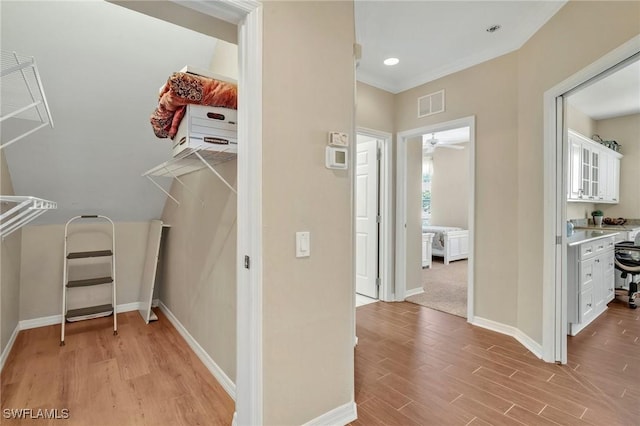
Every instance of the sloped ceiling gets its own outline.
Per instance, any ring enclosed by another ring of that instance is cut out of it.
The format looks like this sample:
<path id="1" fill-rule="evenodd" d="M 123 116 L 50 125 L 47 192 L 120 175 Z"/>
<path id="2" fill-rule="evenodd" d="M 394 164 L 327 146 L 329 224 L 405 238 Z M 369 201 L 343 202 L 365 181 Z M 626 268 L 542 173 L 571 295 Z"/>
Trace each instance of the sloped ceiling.
<path id="1" fill-rule="evenodd" d="M 79 2 L 59 2 L 1 1 L 1 47 L 36 59 L 55 125 L 54 129 L 46 128 L 4 149 L 16 195 L 29 195 L 56 201 L 59 209 L 42 214 L 36 223 L 63 223 L 73 216 L 81 214 L 103 214 L 117 221 L 146 221 L 161 216 L 166 196 L 140 174 L 171 157 L 171 140 L 156 138 L 149 123 L 149 116 L 157 104 L 157 92 L 172 72 L 177 71 L 187 64 L 208 69 L 214 54 L 216 39 L 130 10 L 114 4 L 99 1 Z M 167 179 L 162 185 L 168 189 L 171 179 Z"/>

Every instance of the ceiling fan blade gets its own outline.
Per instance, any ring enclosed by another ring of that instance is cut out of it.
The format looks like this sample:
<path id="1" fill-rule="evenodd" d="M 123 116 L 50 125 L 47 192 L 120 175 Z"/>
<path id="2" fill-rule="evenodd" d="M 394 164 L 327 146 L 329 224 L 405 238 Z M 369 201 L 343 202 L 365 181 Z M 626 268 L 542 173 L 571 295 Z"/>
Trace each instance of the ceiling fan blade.
<path id="1" fill-rule="evenodd" d="M 450 149 L 461 150 L 465 148 L 463 146 L 455 145 L 437 144 L 436 147 L 439 148 L 446 148 Z"/>

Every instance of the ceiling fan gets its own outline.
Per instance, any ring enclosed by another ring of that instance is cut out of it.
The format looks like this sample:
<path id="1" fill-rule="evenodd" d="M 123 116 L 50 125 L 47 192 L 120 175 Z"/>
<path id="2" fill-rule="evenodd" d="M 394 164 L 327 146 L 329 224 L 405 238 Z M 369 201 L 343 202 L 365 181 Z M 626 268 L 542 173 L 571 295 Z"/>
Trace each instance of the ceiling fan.
<path id="1" fill-rule="evenodd" d="M 448 142 L 435 138 L 435 133 L 432 133 L 429 139 L 426 134 L 423 137 L 423 146 L 425 146 L 428 152 L 433 152 L 437 148 L 444 148 L 460 150 L 464 149 L 464 147 L 455 144 L 464 142 L 466 141 L 454 141 Z"/>

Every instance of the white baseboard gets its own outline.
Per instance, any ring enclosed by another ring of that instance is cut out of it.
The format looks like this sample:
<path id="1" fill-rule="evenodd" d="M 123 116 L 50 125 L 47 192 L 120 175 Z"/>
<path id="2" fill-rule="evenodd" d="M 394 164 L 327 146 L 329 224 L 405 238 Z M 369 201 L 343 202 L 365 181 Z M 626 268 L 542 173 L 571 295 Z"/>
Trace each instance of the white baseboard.
<path id="1" fill-rule="evenodd" d="M 328 412 L 304 424 L 304 426 L 343 426 L 357 419 L 357 407 L 355 402 L 351 401 Z"/>
<path id="2" fill-rule="evenodd" d="M 534 340 L 529 336 L 520 330 L 516 328 L 516 332 L 513 337 L 524 346 L 537 357 L 541 360 L 543 354 L 542 345 Z"/>
<path id="3" fill-rule="evenodd" d="M 540 359 L 542 358 L 542 346 L 522 331 L 515 327 L 507 325 L 491 320 L 476 316 L 469 322 L 473 325 L 513 337 L 527 349 Z"/>
<path id="4" fill-rule="evenodd" d="M 14 344 L 20 329 L 19 323 L 18 323 L 15 328 L 6 345 L 0 356 L 0 372 L 1 372 L 9 355 Z"/>
<path id="5" fill-rule="evenodd" d="M 418 295 L 424 293 L 424 289 L 423 287 L 419 287 L 414 289 L 408 290 L 405 291 L 405 299 L 411 296 Z"/>
<path id="6" fill-rule="evenodd" d="M 235 384 L 191 335 L 170 310 L 160 300 L 159 305 L 161 310 L 194 352 L 233 400 L 235 401 L 236 395 L 236 388 Z"/>
<path id="7" fill-rule="evenodd" d="M 24 330 L 58 324 L 60 324 L 62 319 L 62 314 L 37 318 L 27 320 L 23 320 L 19 322 L 19 329 Z M 139 310 L 140 306 L 140 302 L 134 302 L 130 303 L 117 305 L 116 310 L 117 313 L 121 313 L 126 312 Z"/>

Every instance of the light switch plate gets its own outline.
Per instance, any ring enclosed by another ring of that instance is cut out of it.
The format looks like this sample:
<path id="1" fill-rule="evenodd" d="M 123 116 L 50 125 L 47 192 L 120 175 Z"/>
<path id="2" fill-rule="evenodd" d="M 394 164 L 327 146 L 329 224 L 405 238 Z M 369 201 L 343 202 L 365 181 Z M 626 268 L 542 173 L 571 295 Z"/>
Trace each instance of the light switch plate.
<path id="1" fill-rule="evenodd" d="M 309 257 L 310 255 L 310 232 L 306 231 L 301 232 L 296 232 L 296 258 Z"/>

